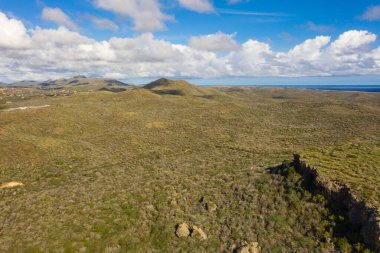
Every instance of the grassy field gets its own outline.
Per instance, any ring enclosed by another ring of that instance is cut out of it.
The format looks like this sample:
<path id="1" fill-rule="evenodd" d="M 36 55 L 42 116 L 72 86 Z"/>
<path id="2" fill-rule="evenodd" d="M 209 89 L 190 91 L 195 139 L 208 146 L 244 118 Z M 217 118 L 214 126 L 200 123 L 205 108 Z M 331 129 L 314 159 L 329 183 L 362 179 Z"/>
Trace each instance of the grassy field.
<path id="1" fill-rule="evenodd" d="M 0 189 L 0 252 L 232 252 L 244 242 L 258 242 L 263 252 L 350 252 L 351 248 L 364 253 L 362 245 L 351 244 L 334 237 L 330 228 L 331 218 L 326 208 L 297 186 L 296 180 L 285 181 L 281 176 L 268 173 L 266 169 L 292 157 L 292 153 L 299 153 L 311 164 L 317 167 L 323 177 L 345 183 L 361 198 L 376 207 L 380 208 L 380 93 L 332 92 L 279 88 L 250 88 L 228 87 L 196 88 L 183 83 L 159 85 L 149 89 L 137 88 L 118 93 L 85 88 L 54 91 L 31 89 L 0 89 L 0 183 L 13 181 L 22 182 L 25 186 Z M 209 237 L 202 241 L 195 238 L 177 238 L 175 234 L 176 225 L 183 222 L 200 227 Z M 13 108 L 48 105 L 43 108 L 6 111 Z M 206 210 L 205 203 L 217 206 L 215 211 Z"/>

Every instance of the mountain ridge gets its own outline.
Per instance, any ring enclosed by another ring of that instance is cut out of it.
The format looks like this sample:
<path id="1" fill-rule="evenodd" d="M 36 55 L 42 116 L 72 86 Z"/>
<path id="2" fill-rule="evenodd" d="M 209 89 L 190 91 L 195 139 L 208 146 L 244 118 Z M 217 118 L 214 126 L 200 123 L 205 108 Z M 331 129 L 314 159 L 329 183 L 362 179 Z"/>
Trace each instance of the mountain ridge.
<path id="1" fill-rule="evenodd" d="M 119 86 L 132 86 L 130 85 L 115 79 L 107 78 L 89 78 L 82 75 L 78 75 L 71 78 L 63 78 L 51 80 L 42 81 L 42 82 L 30 80 L 25 80 L 17 82 L 12 83 L 7 85 L 9 87 L 19 87 L 26 88 L 35 87 L 39 87 L 42 89 L 47 89 L 54 88 L 71 86 L 92 85 L 96 85 Z"/>

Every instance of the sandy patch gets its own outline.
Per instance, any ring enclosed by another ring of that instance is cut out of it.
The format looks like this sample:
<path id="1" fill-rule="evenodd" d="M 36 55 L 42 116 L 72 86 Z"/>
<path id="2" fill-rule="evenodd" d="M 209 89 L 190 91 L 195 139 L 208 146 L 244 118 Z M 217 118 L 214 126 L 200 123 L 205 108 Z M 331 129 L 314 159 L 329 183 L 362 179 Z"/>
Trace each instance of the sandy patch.
<path id="1" fill-rule="evenodd" d="M 165 128 L 164 124 L 161 122 L 149 122 L 151 123 L 147 123 L 145 126 L 146 128 L 153 129 L 160 129 Z"/>
<path id="2" fill-rule="evenodd" d="M 44 105 L 40 106 L 34 106 L 22 107 L 12 108 L 4 110 L 2 111 L 8 112 L 18 110 L 36 109 L 45 108 L 51 106 L 49 105 Z"/>
<path id="3" fill-rule="evenodd" d="M 10 188 L 20 186 L 24 186 L 24 184 L 20 182 L 18 182 L 12 181 L 14 182 L 9 182 L 0 184 L 0 189 L 5 188 Z"/>
<path id="4" fill-rule="evenodd" d="M 228 106 L 223 106 L 219 108 L 219 112 L 222 113 L 231 113 L 234 109 L 232 107 Z"/>
<path id="5" fill-rule="evenodd" d="M 126 112 L 125 115 L 130 116 L 136 116 L 139 114 L 136 112 Z"/>

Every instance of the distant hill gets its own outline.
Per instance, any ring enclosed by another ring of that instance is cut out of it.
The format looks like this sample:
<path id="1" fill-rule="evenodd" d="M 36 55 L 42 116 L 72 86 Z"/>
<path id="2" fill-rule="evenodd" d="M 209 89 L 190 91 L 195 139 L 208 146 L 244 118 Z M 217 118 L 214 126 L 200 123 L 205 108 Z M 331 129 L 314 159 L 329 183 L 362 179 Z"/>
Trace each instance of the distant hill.
<path id="1" fill-rule="evenodd" d="M 14 87 L 38 87 L 42 89 L 54 89 L 67 87 L 92 86 L 130 86 L 130 85 L 124 83 L 113 79 L 105 78 L 88 78 L 84 76 L 75 76 L 72 78 L 65 79 L 65 78 L 53 80 L 49 80 L 41 82 L 33 81 L 23 81 L 12 83 L 7 86 Z"/>
<path id="2" fill-rule="evenodd" d="M 5 86 L 8 84 L 0 82 L 0 87 Z"/>
<path id="3" fill-rule="evenodd" d="M 37 81 L 28 80 L 24 80 L 22 81 L 17 82 L 9 84 L 8 85 L 8 86 L 15 87 L 34 87 L 39 85 L 41 83 Z"/>
<path id="4" fill-rule="evenodd" d="M 182 80 L 172 80 L 164 78 L 162 78 L 147 84 L 143 86 L 143 88 L 148 89 L 152 91 L 157 94 L 164 95 L 187 95 L 200 96 L 204 96 L 208 94 L 207 90 L 203 89 L 191 84 L 186 81 Z"/>

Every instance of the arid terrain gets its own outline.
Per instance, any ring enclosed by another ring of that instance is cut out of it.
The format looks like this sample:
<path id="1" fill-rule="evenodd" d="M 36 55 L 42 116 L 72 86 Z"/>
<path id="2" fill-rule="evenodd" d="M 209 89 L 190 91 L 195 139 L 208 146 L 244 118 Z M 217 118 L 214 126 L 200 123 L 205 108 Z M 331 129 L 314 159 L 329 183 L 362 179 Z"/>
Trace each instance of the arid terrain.
<path id="1" fill-rule="evenodd" d="M 319 180 L 329 184 L 344 186 L 355 196 L 355 200 L 378 212 L 380 206 L 380 93 L 322 91 L 301 89 L 242 87 L 197 87 L 186 82 L 161 79 L 145 86 L 135 87 L 114 81 L 78 77 L 68 80 L 37 85 L 32 83 L 0 87 L 0 252 L 368 252 L 377 252 L 376 244 L 368 244 L 362 233 L 362 227 L 351 224 L 346 210 L 331 207 L 331 201 L 309 189 L 306 179 L 293 168 L 293 154 L 299 154 L 303 161 L 317 170 Z M 272 169 L 286 160 L 280 170 Z"/>

